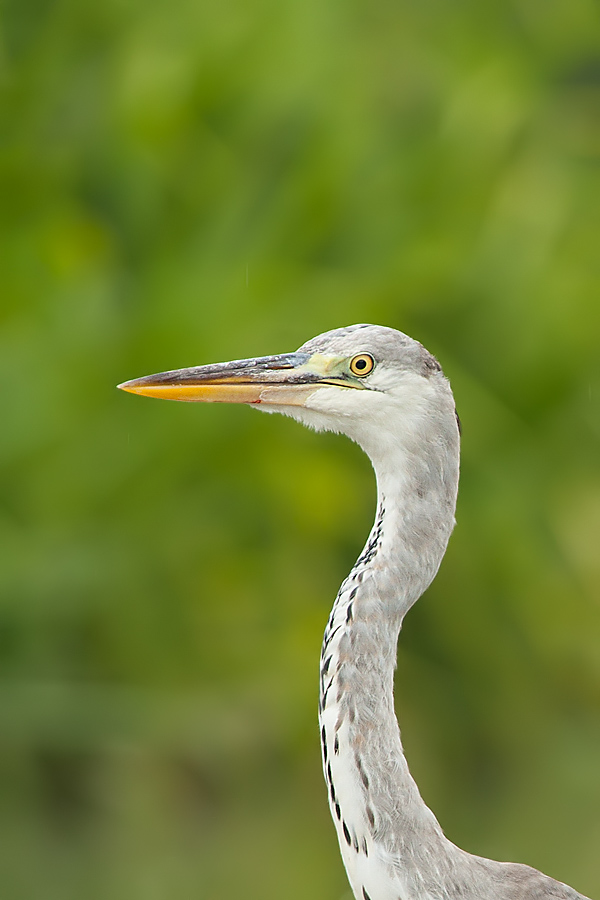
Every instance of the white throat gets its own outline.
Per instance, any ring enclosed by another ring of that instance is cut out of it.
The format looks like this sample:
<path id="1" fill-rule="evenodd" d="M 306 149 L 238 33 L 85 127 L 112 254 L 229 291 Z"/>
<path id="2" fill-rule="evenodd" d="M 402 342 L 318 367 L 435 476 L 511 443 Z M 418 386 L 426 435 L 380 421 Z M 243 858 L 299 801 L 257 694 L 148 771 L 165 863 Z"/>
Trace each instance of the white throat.
<path id="1" fill-rule="evenodd" d="M 422 429 L 406 428 L 403 433 L 390 422 L 389 431 L 397 441 L 387 441 L 385 448 L 369 447 L 377 478 L 378 504 L 376 519 L 364 549 L 337 596 L 324 636 L 321 660 L 320 723 L 325 777 L 342 855 L 355 896 L 361 900 L 410 900 L 424 895 L 415 893 L 410 885 L 417 874 L 415 842 L 435 842 L 438 858 L 453 847 L 444 837 L 435 818 L 422 800 L 404 758 L 393 702 L 393 677 L 396 663 L 397 641 L 404 615 L 431 582 L 441 562 L 453 526 L 458 479 L 458 431 L 453 406 L 444 431 L 452 437 L 447 441 L 423 438 Z"/>

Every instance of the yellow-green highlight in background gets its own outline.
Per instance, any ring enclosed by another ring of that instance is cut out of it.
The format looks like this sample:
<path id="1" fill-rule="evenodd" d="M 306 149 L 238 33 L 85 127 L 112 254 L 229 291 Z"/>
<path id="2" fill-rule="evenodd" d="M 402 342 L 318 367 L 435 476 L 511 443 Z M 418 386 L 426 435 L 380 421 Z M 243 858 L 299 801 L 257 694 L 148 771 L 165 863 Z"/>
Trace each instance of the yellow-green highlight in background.
<path id="1" fill-rule="evenodd" d="M 375 322 L 406 330 L 438 356 L 454 387 L 463 426 L 463 476 L 455 534 L 438 578 L 408 618 L 400 644 L 397 701 L 410 767 L 450 838 L 476 854 L 527 862 L 595 897 L 600 896 L 600 556 L 600 327 L 599 279 L 600 34 L 598 6 L 591 0 L 456 0 L 374 0 L 105 0 L 9 0 L 4 4 L 0 50 L 0 322 L 0 770 L 0 893 L 11 900 L 341 900 L 348 892 L 321 781 L 315 714 L 319 641 L 338 585 L 359 553 L 373 514 L 374 488 L 368 461 L 342 438 L 307 433 L 294 423 L 247 409 L 152 403 L 117 392 L 115 384 L 151 371 L 292 350 L 320 331 L 356 322 Z"/>

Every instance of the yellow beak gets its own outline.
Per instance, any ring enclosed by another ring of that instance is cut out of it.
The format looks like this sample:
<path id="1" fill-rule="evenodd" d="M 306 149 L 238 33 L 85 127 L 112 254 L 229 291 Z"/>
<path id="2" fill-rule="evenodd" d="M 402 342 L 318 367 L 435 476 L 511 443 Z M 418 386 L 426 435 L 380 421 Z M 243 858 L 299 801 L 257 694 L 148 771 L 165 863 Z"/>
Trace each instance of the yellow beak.
<path id="1" fill-rule="evenodd" d="M 118 385 L 120 389 L 145 396 L 191 402 L 210 402 L 285 405 L 304 405 L 308 397 L 324 385 L 336 385 L 342 387 L 363 387 L 344 376 L 340 369 L 340 358 L 298 352 L 288 354 L 174 370 L 131 380 Z"/>

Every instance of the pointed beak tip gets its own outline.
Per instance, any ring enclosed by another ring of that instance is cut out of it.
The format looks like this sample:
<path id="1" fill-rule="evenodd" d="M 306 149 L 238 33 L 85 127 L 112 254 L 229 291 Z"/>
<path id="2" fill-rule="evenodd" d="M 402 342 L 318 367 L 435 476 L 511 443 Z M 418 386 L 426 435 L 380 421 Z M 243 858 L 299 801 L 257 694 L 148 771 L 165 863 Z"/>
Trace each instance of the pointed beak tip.
<path id="1" fill-rule="evenodd" d="M 150 394 L 146 386 L 142 383 L 144 379 L 134 379 L 119 384 L 115 387 L 120 390 L 130 393 L 139 395 Z"/>

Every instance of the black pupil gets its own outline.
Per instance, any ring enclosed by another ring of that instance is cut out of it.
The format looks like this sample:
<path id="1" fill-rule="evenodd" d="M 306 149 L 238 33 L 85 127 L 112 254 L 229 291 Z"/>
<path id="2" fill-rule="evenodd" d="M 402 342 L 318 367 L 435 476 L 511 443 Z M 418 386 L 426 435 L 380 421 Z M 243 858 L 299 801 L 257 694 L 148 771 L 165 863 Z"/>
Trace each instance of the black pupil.
<path id="1" fill-rule="evenodd" d="M 356 361 L 355 366 L 358 370 L 363 370 L 367 367 L 367 363 L 366 359 L 360 359 Z"/>

